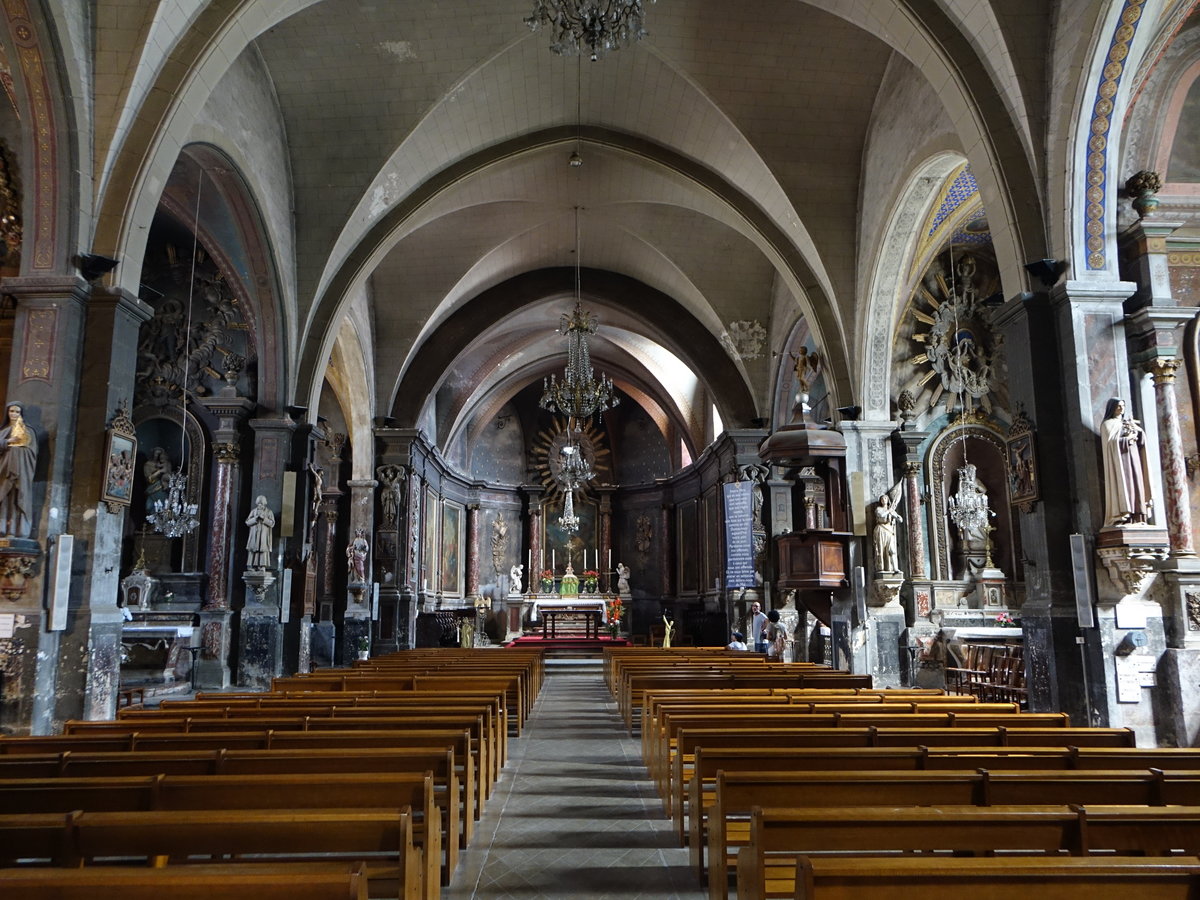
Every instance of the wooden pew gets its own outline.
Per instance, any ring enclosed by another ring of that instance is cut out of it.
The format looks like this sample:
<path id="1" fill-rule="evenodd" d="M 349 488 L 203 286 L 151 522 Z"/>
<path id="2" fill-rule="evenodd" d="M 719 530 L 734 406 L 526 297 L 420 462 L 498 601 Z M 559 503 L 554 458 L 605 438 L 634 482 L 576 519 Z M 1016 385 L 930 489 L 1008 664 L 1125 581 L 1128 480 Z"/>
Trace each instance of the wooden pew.
<path id="1" fill-rule="evenodd" d="M 925 900 L 960 900 L 964 897 L 978 897 L 993 900 L 1027 900 L 1031 897 L 1048 897 L 1057 900 L 1094 900 L 1098 896 L 1122 895 L 1166 900 L 1192 898 L 1200 888 L 1200 860 L 1159 861 L 1136 857 L 1026 858 L 959 859 L 801 857 L 797 864 L 795 900 L 847 900 L 869 896 L 873 900 L 911 900 L 915 895 Z"/>
<path id="2" fill-rule="evenodd" d="M 423 894 L 420 850 L 414 845 L 411 810 L 196 810 L 183 817 L 176 812 L 148 811 L 126 812 L 74 812 L 65 816 L 0 816 L 0 837 L 21 837 L 18 848 L 6 840 L 0 851 L 2 865 L 49 865 L 73 868 L 96 865 L 190 865 L 189 860 L 208 857 L 234 859 L 253 853 L 251 864 L 313 862 L 366 863 L 371 896 L 390 896 L 402 900 L 420 900 Z"/>
<path id="3" fill-rule="evenodd" d="M 230 865 L 157 868 L 102 867 L 94 869 L 26 868 L 0 870 L 0 896 L 30 900 L 230 900 L 368 900 L 367 879 L 363 865 L 318 864 L 314 865 Z"/>
<path id="4" fill-rule="evenodd" d="M 407 728 L 402 730 L 308 731 L 287 731 L 257 730 L 190 733 L 162 732 L 118 734 L 93 734 L 0 738 L 0 758 L 49 753 L 189 752 L 203 750 L 270 750 L 357 749 L 417 747 L 448 742 L 453 745 L 456 758 L 465 760 L 459 768 L 460 783 L 474 786 L 474 819 L 478 822 L 486 795 L 482 783 L 490 777 L 470 734 L 467 730 Z"/>
<path id="5" fill-rule="evenodd" d="M 0 756 L 0 779 L 158 775 L 201 775 L 308 774 L 316 776 L 332 773 L 372 772 L 432 772 L 439 801 L 445 804 L 448 833 L 458 835 L 458 846 L 464 848 L 474 832 L 474 783 L 460 786 L 453 743 L 437 747 L 361 748 L 323 748 L 284 750 L 229 750 L 225 749 L 91 753 L 73 752 Z M 465 767 L 466 778 L 473 778 L 473 770 Z M 443 790 L 455 803 L 442 796 Z"/>
<path id="6" fill-rule="evenodd" d="M 708 880 L 711 900 L 723 900 L 727 895 L 730 857 L 749 839 L 749 816 L 754 807 L 899 806 L 1122 804 L 1139 806 L 1200 805 L 1200 772 L 1124 771 L 1083 771 L 969 772 L 945 771 L 836 773 L 832 772 L 718 772 L 714 803 L 705 816 L 708 834 Z"/>
<path id="7" fill-rule="evenodd" d="M 443 812 L 435 797 L 433 778 L 429 773 L 356 773 L 323 775 L 318 781 L 306 775 L 182 776 L 118 777 L 0 780 L 0 808 L 11 813 L 86 811 L 212 810 L 369 809 L 413 809 L 414 842 L 422 848 L 422 877 L 428 897 L 433 898 L 441 874 L 448 884 L 450 869 L 443 857 Z M 458 841 L 446 840 L 447 850 Z"/>
<path id="8" fill-rule="evenodd" d="M 1200 748 L 1163 748 L 1157 749 L 1054 747 L 965 747 L 865 748 L 728 747 L 695 745 L 692 766 L 679 776 L 686 792 L 676 823 L 682 842 L 685 833 L 693 855 L 693 865 L 700 869 L 705 840 L 701 815 L 689 815 L 711 805 L 717 771 L 809 771 L 930 770 L 1071 769 L 1173 769 L 1200 770 Z"/>
<path id="9" fill-rule="evenodd" d="M 1017 807 L 898 807 L 775 809 L 754 808 L 751 815 L 749 843 L 738 851 L 737 897 L 743 900 L 793 896 L 797 856 L 818 853 L 851 853 L 877 855 L 901 852 L 951 851 L 957 854 L 991 855 L 997 851 L 1017 851 L 1024 854 L 1067 852 L 1077 856 L 1113 851 L 1120 855 L 1162 855 L 1177 851 L 1189 856 L 1200 853 L 1200 808 L 1192 807 Z"/>

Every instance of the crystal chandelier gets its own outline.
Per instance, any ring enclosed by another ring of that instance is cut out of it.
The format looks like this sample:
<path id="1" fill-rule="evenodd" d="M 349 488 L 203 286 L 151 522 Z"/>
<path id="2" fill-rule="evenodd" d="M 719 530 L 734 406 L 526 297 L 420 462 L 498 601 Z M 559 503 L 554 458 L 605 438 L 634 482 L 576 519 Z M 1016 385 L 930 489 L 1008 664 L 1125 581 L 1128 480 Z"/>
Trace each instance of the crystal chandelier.
<path id="1" fill-rule="evenodd" d="M 573 313 L 562 315 L 558 331 L 567 336 L 568 352 L 566 367 L 561 382 L 553 373 L 543 382 L 544 393 L 538 404 L 544 409 L 565 415 L 570 419 L 580 420 L 597 415 L 619 404 L 619 398 L 615 396 L 612 379 L 602 374 L 597 381 L 593 376 L 587 339 L 587 335 L 596 333 L 598 319 L 589 312 L 585 312 L 577 298 Z"/>
<path id="2" fill-rule="evenodd" d="M 648 34 L 643 28 L 644 0 L 535 0 L 533 11 L 524 21 L 536 33 L 543 25 L 552 30 L 554 41 L 550 47 L 551 51 L 561 56 L 573 56 L 579 54 L 583 45 L 588 46 L 592 62 L 607 52 L 631 45 Z"/>
<path id="3" fill-rule="evenodd" d="M 581 520 L 574 510 L 574 492 L 595 476 L 578 441 L 572 432 L 570 442 L 560 449 L 561 462 L 560 477 L 565 490 L 563 512 L 557 521 L 564 531 L 571 533 L 578 531 Z"/>
<path id="4" fill-rule="evenodd" d="M 951 519 L 963 535 L 985 535 L 990 513 L 987 496 L 976 478 L 976 467 L 968 462 L 958 469 L 958 489 L 956 494 L 949 496 L 949 514 Z"/>
<path id="5" fill-rule="evenodd" d="M 197 518 L 198 504 L 186 501 L 187 477 L 180 471 L 174 471 L 167 476 L 167 498 L 154 501 L 154 512 L 147 517 L 157 532 L 169 538 L 178 538 L 191 532 L 200 524 Z"/>
<path id="6" fill-rule="evenodd" d="M 173 539 L 189 534 L 200 524 L 197 515 L 198 505 L 187 501 L 188 491 L 187 477 L 182 470 L 186 462 L 187 446 L 186 428 L 187 416 L 188 372 L 191 350 L 191 322 L 198 250 L 198 222 L 204 172 L 201 168 L 198 183 L 193 229 L 193 246 L 185 331 L 183 377 L 181 387 L 181 437 L 180 468 L 167 476 L 167 498 L 154 501 L 154 512 L 146 517 L 158 533 Z"/>

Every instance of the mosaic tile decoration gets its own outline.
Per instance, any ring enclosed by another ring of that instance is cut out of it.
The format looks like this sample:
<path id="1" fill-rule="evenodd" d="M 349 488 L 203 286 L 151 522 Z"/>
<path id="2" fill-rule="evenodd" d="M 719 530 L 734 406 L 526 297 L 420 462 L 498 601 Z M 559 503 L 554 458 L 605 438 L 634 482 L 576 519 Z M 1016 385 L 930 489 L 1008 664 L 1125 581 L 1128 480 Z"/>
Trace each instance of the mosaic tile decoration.
<path id="1" fill-rule="evenodd" d="M 1084 189 L 1086 198 L 1084 227 L 1088 270 L 1099 270 L 1107 267 L 1105 223 L 1108 135 L 1111 129 L 1115 97 L 1119 88 L 1131 44 L 1141 18 L 1145 0 L 1126 0 L 1114 31 L 1096 92 L 1090 125 Z"/>

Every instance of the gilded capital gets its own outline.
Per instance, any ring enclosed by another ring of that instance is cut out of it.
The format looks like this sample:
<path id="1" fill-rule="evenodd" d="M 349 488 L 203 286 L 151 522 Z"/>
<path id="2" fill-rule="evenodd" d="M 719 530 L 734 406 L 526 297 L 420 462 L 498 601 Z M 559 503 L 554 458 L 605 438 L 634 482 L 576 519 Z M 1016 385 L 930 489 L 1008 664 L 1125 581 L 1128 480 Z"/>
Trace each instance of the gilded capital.
<path id="1" fill-rule="evenodd" d="M 219 463 L 229 464 L 238 462 L 240 457 L 239 451 L 240 447 L 238 440 L 219 442 L 213 444 L 213 453 Z"/>
<path id="2" fill-rule="evenodd" d="M 1146 363 L 1146 370 L 1153 378 L 1156 385 L 1173 384 L 1176 376 L 1176 372 L 1182 361 L 1177 358 L 1155 358 Z"/>

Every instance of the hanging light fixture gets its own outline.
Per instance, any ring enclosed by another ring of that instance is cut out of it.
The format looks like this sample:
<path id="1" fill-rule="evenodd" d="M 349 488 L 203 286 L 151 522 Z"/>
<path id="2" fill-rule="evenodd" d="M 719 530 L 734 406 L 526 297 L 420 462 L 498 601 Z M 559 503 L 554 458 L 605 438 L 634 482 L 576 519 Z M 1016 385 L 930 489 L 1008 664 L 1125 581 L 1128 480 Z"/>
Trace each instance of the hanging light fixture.
<path id="1" fill-rule="evenodd" d="M 605 53 L 629 46 L 645 37 L 643 0 L 535 0 L 532 12 L 524 21 L 534 33 L 544 26 L 552 31 L 551 51 L 562 56 L 573 56 L 579 54 L 585 44 L 593 62 Z"/>
<path id="2" fill-rule="evenodd" d="M 198 252 L 198 223 L 204 171 L 201 167 L 198 184 L 193 227 L 193 247 L 185 331 L 183 376 L 181 386 L 181 447 L 179 468 L 166 476 L 167 497 L 155 500 L 153 512 L 147 516 L 147 520 L 158 533 L 172 539 L 191 533 L 199 524 L 197 504 L 188 501 L 188 480 L 183 470 L 186 459 L 187 447 L 186 429 L 187 415 L 186 411 L 191 344 L 190 338 L 196 268 Z"/>
<path id="3" fill-rule="evenodd" d="M 574 510 L 574 493 L 595 476 L 584 453 L 580 438 L 583 420 L 600 414 L 620 404 L 611 378 L 602 374 L 598 380 L 594 376 L 587 336 L 596 333 L 598 318 L 582 308 L 581 296 L 579 208 L 575 209 L 575 305 L 572 313 L 561 315 L 558 331 L 567 337 L 567 361 L 561 382 L 554 373 L 543 380 L 543 394 L 539 402 L 540 408 L 567 416 L 567 443 L 560 449 L 561 461 L 559 477 L 564 489 L 564 509 L 558 522 L 566 532 L 576 532 L 579 527 L 579 519 Z"/>

